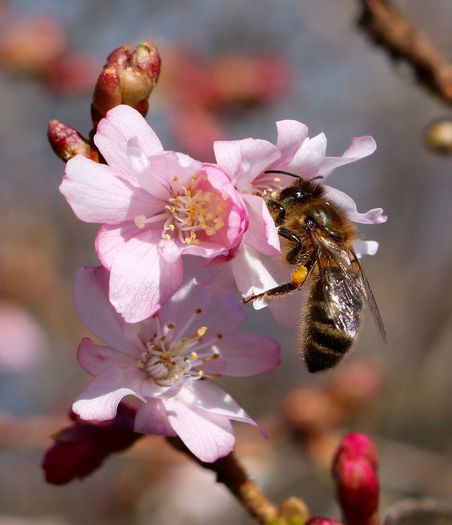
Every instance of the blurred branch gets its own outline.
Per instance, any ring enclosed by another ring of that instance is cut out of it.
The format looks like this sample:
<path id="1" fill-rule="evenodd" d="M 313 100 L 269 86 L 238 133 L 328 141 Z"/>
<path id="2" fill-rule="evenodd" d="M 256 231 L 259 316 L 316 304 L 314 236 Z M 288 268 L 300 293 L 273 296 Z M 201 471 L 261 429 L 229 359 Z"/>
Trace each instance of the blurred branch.
<path id="1" fill-rule="evenodd" d="M 358 22 L 363 29 L 372 39 L 378 45 L 385 49 L 392 59 L 404 61 L 411 66 L 419 83 L 424 87 L 448 104 L 452 104 L 452 66 L 435 48 L 428 38 L 403 16 L 392 4 L 390 0 L 357 0 L 363 9 Z"/>
<path id="2" fill-rule="evenodd" d="M 260 524 L 267 524 L 273 521 L 277 518 L 278 514 L 276 507 L 271 503 L 249 477 L 232 452 L 226 456 L 212 463 L 206 463 L 201 461 L 188 450 L 179 438 L 172 438 L 166 438 L 170 444 L 178 450 L 186 454 L 193 460 L 206 469 L 215 472 L 217 482 L 224 484 L 229 491 L 237 498 L 250 515 L 257 519 Z"/>

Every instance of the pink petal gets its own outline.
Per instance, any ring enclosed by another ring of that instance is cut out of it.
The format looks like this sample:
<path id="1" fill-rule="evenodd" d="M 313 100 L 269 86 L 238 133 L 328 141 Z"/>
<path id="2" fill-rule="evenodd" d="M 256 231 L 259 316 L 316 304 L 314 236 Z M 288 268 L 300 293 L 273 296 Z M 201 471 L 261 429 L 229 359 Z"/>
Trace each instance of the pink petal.
<path id="1" fill-rule="evenodd" d="M 103 225 L 98 231 L 95 242 L 95 247 L 96 253 L 103 266 L 110 271 L 114 260 L 127 241 L 139 234 L 143 233 L 132 221 L 118 226 L 116 225 Z"/>
<path id="2" fill-rule="evenodd" d="M 320 166 L 319 175 L 326 177 L 336 168 L 356 161 L 368 156 L 375 152 L 377 146 L 375 140 L 370 136 L 362 136 L 353 138 L 349 147 L 343 154 L 341 157 L 326 157 Z"/>
<path id="3" fill-rule="evenodd" d="M 141 321 L 152 315 L 169 299 L 182 283 L 183 267 L 181 258 L 171 263 L 164 259 L 159 250 L 156 237 L 160 240 L 160 233 L 150 230 L 128 240 L 118 252 L 113 261 L 110 278 L 110 300 L 117 312 L 121 313 L 126 321 L 131 323 Z"/>
<path id="4" fill-rule="evenodd" d="M 186 404 L 176 398 L 171 398 L 163 400 L 166 412 L 171 426 L 190 451 L 202 461 L 209 462 L 213 462 L 231 452 L 234 446 L 235 439 L 230 421 L 227 418 L 211 414 L 205 411 L 201 412 Z"/>
<path id="5" fill-rule="evenodd" d="M 108 166 L 94 162 L 81 155 L 77 156 L 69 160 L 66 166 L 66 173 L 59 188 L 78 218 L 86 222 L 115 224 L 127 220 L 132 220 L 138 215 L 145 214 L 147 217 L 161 208 L 161 203 L 155 202 L 149 194 L 142 190 L 133 186 L 116 176 Z"/>
<path id="6" fill-rule="evenodd" d="M 214 149 L 217 163 L 225 169 L 231 177 L 233 183 L 240 192 L 247 193 L 252 193 L 252 183 L 258 176 L 272 164 L 280 158 L 280 154 L 277 148 L 269 142 L 264 140 L 248 138 L 248 139 L 233 141 L 218 141 L 214 143 Z"/>
<path id="7" fill-rule="evenodd" d="M 277 130 L 277 141 L 276 145 L 281 154 L 281 158 L 277 162 L 277 166 L 286 166 L 293 157 L 303 142 L 308 136 L 308 130 L 307 126 L 300 122 L 293 120 L 285 120 L 276 122 Z"/>
<path id="8" fill-rule="evenodd" d="M 274 317 L 279 324 L 290 329 L 295 330 L 300 327 L 304 314 L 304 304 L 308 295 L 309 282 L 302 290 L 298 290 L 281 298 L 277 298 L 268 301 L 270 309 Z"/>
<path id="9" fill-rule="evenodd" d="M 300 175 L 304 178 L 309 179 L 317 175 L 320 167 L 325 158 L 327 141 L 326 137 L 324 133 L 322 133 L 312 138 L 306 138 L 297 152 L 285 169 L 290 172 Z"/>
<path id="10" fill-rule="evenodd" d="M 101 267 L 85 267 L 79 269 L 76 275 L 73 296 L 75 306 L 81 320 L 90 331 L 108 345 L 114 348 L 123 350 L 125 352 L 133 353 L 134 347 L 132 343 L 124 337 L 123 329 L 124 322 L 120 315 L 118 315 L 108 299 L 109 289 L 108 283 L 109 275 L 107 271 Z"/>
<path id="11" fill-rule="evenodd" d="M 97 375 L 72 406 L 73 411 L 84 420 L 90 420 L 101 421 L 113 419 L 116 414 L 118 405 L 123 398 L 128 395 L 132 395 L 144 400 L 137 388 L 132 388 L 126 379 L 121 369 L 116 366 L 110 366 Z"/>
<path id="12" fill-rule="evenodd" d="M 270 289 L 287 280 L 289 273 L 283 265 L 279 261 L 266 256 L 262 255 L 249 246 L 245 245 L 238 254 L 230 263 L 237 286 L 242 294 L 242 296 L 246 298 Z M 255 309 L 264 308 L 267 304 L 265 300 L 257 300 L 252 303 Z"/>
<path id="13" fill-rule="evenodd" d="M 78 347 L 77 352 L 77 360 L 81 367 L 88 373 L 93 376 L 98 375 L 107 368 L 113 365 L 116 365 L 120 367 L 135 366 L 137 357 L 129 355 L 113 348 L 96 345 L 90 338 L 83 338 Z"/>
<path id="14" fill-rule="evenodd" d="M 161 400 L 157 398 L 147 398 L 145 403 L 138 410 L 136 415 L 134 428 L 135 432 L 146 434 L 154 435 L 173 436 L 177 435 L 171 426 L 163 404 Z"/>
<path id="15" fill-rule="evenodd" d="M 372 209 L 365 213 L 360 213 L 357 211 L 356 204 L 352 198 L 342 191 L 336 189 L 325 185 L 324 187 L 327 196 L 333 200 L 337 204 L 342 207 L 351 221 L 364 224 L 377 224 L 387 222 L 387 216 L 383 215 L 383 208 L 378 208 Z"/>
<path id="16" fill-rule="evenodd" d="M 248 415 L 244 409 L 240 407 L 230 395 L 219 387 L 214 383 L 210 381 L 197 381 L 192 383 L 189 387 L 183 389 L 180 393 L 180 397 L 189 405 L 197 410 L 198 412 L 242 422 L 250 424 L 257 427 L 257 423 Z"/>
<path id="17" fill-rule="evenodd" d="M 268 256 L 276 256 L 280 255 L 280 244 L 278 232 L 274 222 L 269 212 L 264 200 L 260 197 L 252 195 L 244 194 L 243 198 L 247 206 L 250 224 L 245 235 L 245 243 L 249 245 L 256 250 Z"/>
<path id="18" fill-rule="evenodd" d="M 107 162 L 112 167 L 120 171 L 121 175 L 132 181 L 135 180 L 130 164 L 127 152 L 127 144 L 130 139 L 136 137 L 138 138 L 145 154 L 150 156 L 162 152 L 163 148 L 157 136 L 141 114 L 137 111 L 129 106 L 125 105 L 119 105 L 109 111 L 104 119 L 99 122 L 94 140 L 96 145 Z"/>
<path id="19" fill-rule="evenodd" d="M 187 334 L 194 333 L 200 326 L 206 326 L 208 330 L 206 337 L 215 336 L 219 333 L 226 334 L 233 332 L 244 322 L 245 316 L 245 312 L 243 306 L 232 296 L 225 294 L 218 295 L 213 293 L 208 289 L 197 285 L 189 281 L 176 292 L 171 299 L 159 313 L 162 324 L 173 322 L 176 324 L 176 333 L 179 327 L 184 326 L 192 319 L 192 322 L 187 329 Z M 196 313 L 197 310 L 201 310 L 201 313 Z"/>
<path id="20" fill-rule="evenodd" d="M 356 240 L 353 242 L 353 246 L 359 258 L 365 255 L 374 255 L 377 253 L 379 245 L 377 241 L 372 241 Z"/>
<path id="21" fill-rule="evenodd" d="M 221 356 L 219 359 L 209 361 L 202 365 L 202 370 L 206 373 L 214 373 L 238 377 L 243 377 L 261 374 L 277 367 L 280 363 L 280 344 L 275 340 L 269 337 L 252 334 L 239 334 L 235 335 L 228 335 L 214 344 L 219 349 Z"/>
<path id="22" fill-rule="evenodd" d="M 187 187 L 191 181 L 192 177 L 202 171 L 202 164 L 188 156 L 173 152 L 168 151 L 155 155 L 149 159 L 149 179 L 146 187 L 150 193 L 156 192 L 156 195 L 163 195 L 163 190 L 173 194 L 179 193 L 183 187 Z"/>

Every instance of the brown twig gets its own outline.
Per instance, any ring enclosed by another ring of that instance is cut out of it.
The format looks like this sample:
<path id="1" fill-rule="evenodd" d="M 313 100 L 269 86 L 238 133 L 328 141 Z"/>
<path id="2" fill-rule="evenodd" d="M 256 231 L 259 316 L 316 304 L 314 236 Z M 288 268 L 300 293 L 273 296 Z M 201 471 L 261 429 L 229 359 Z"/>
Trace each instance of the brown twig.
<path id="1" fill-rule="evenodd" d="M 390 0 L 358 0 L 363 8 L 358 23 L 367 32 L 377 45 L 383 47 L 395 60 L 404 60 L 412 67 L 419 83 L 448 104 L 452 104 L 452 66 L 435 48 L 428 38 L 412 24 L 392 5 Z"/>
<path id="2" fill-rule="evenodd" d="M 233 452 L 224 457 L 219 459 L 213 463 L 206 463 L 201 461 L 188 450 L 179 438 L 167 438 L 168 442 L 176 449 L 186 454 L 204 468 L 215 472 L 217 482 L 224 484 L 228 489 L 241 503 L 251 516 L 257 519 L 260 524 L 267 524 L 276 519 L 278 514 L 276 507 L 270 502 L 255 484 L 248 476 L 244 469 L 238 461 Z"/>

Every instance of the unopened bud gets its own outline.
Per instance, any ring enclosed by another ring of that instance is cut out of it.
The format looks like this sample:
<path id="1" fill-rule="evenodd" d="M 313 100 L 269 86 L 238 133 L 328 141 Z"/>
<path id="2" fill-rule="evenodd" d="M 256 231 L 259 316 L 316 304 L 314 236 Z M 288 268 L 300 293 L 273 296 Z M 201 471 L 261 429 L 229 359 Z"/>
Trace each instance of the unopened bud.
<path id="1" fill-rule="evenodd" d="M 366 459 L 370 463 L 374 470 L 376 470 L 378 466 L 378 460 L 376 448 L 373 442 L 366 434 L 360 433 L 350 433 L 345 435 L 340 444 L 335 457 L 335 463 L 333 466 L 333 472 L 336 468 L 336 462 L 344 457 L 359 458 Z"/>
<path id="2" fill-rule="evenodd" d="M 113 420 L 102 422 L 91 422 L 83 421 L 72 414 L 73 424 L 61 430 L 54 438 L 55 443 L 48 449 L 44 457 L 42 465 L 48 483 L 59 485 L 67 483 L 77 478 L 84 478 L 100 467 L 105 459 L 113 453 L 127 449 L 143 435 L 134 432 L 135 409 L 122 403 L 118 406 L 118 412 Z"/>
<path id="3" fill-rule="evenodd" d="M 66 162 L 77 154 L 80 154 L 97 162 L 99 161 L 99 156 L 96 150 L 92 148 L 88 140 L 87 140 L 75 129 L 57 120 L 51 120 L 48 124 L 48 138 L 51 146 L 56 155 L 65 162 Z"/>
<path id="4" fill-rule="evenodd" d="M 159 78 L 161 63 L 160 55 L 156 46 L 151 41 L 144 41 L 134 49 L 129 45 L 125 45 L 113 51 L 109 56 L 102 72 L 98 78 L 93 95 L 92 112 L 92 119 L 94 127 L 105 116 L 108 110 L 120 104 L 126 104 L 136 109 L 145 117 L 148 109 L 148 99 Z"/>
<path id="5" fill-rule="evenodd" d="M 379 493 L 379 484 L 376 472 L 370 462 L 364 458 L 350 457 L 345 455 L 336 460 L 334 471 L 337 487 L 337 495 L 342 511 L 344 519 L 348 525 L 370 525 L 375 523 L 378 509 Z"/>
<path id="6" fill-rule="evenodd" d="M 305 525 L 343 525 L 343 523 L 326 517 L 313 517 L 307 521 Z"/>

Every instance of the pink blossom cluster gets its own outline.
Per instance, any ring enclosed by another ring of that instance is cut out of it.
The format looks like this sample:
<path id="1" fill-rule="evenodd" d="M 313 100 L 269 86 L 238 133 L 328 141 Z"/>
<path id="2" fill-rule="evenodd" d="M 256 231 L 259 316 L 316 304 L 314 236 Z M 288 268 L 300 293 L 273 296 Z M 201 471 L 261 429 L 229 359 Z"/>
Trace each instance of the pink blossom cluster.
<path id="1" fill-rule="evenodd" d="M 305 124 L 290 120 L 277 122 L 277 143 L 252 138 L 214 143 L 216 163 L 201 162 L 182 153 L 165 150 L 157 136 L 139 112 L 128 106 L 120 105 L 111 110 L 98 125 L 94 141 L 105 163 L 100 163 L 80 155 L 69 160 L 60 189 L 79 220 L 101 224 L 94 246 L 102 266 L 78 270 L 74 294 L 76 307 L 82 320 L 103 345 L 84 338 L 78 348 L 78 363 L 94 378 L 73 406 L 74 413 L 84 420 L 97 421 L 113 420 L 124 396 L 134 396 L 140 403 L 134 422 L 136 432 L 179 437 L 197 458 L 209 462 L 229 453 L 235 444 L 230 420 L 257 424 L 213 379 L 223 375 L 242 377 L 263 373 L 279 366 L 280 347 L 276 341 L 266 336 L 237 332 L 244 319 L 243 306 L 231 294 L 238 291 L 245 297 L 267 290 L 288 278 L 278 260 L 280 249 L 278 232 L 266 205 L 266 196 L 294 182 L 289 176 L 269 174 L 268 170 L 287 170 L 304 178 L 327 177 L 335 168 L 358 160 L 372 153 L 376 146 L 372 136 L 356 137 L 341 157 L 326 157 L 326 138 L 323 133 L 310 139 Z M 387 220 L 380 208 L 359 214 L 353 199 L 338 190 L 325 185 L 330 198 L 344 210 L 352 221 L 369 224 Z M 294 300 L 299 301 L 300 293 L 271 304 L 276 318 L 290 325 L 293 308 L 284 304 Z M 376 253 L 378 245 L 373 241 L 359 241 L 355 248 L 360 255 Z M 256 309 L 266 305 L 264 301 L 256 302 Z"/>

